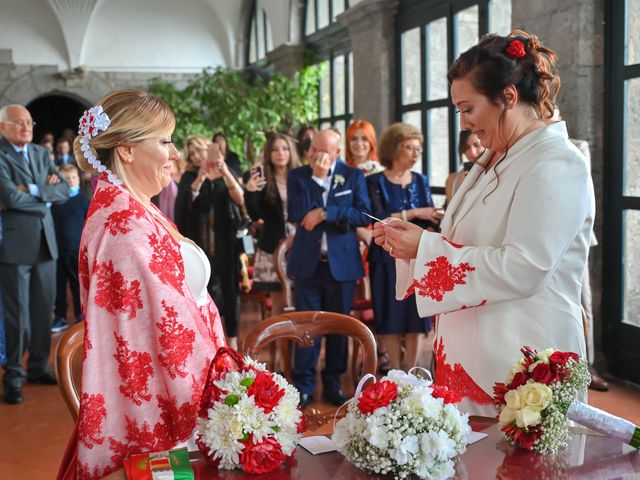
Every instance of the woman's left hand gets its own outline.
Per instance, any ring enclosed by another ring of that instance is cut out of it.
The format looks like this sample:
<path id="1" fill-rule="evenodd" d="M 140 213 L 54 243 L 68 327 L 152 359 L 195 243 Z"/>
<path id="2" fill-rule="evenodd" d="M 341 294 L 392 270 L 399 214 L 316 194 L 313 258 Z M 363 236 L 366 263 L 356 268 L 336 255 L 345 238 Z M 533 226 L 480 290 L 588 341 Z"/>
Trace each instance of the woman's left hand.
<path id="1" fill-rule="evenodd" d="M 438 209 L 433 207 L 425 207 L 421 208 L 414 209 L 416 210 L 416 216 L 421 219 L 433 222 L 434 223 L 438 223 L 444 216 L 442 209 Z"/>
<path id="2" fill-rule="evenodd" d="M 378 242 L 383 236 L 376 237 L 376 242 L 384 248 L 393 258 L 402 259 L 412 259 L 416 258 L 421 237 L 424 231 L 422 228 L 412 223 L 403 221 L 396 219 L 389 219 L 386 225 L 381 224 L 385 232 L 383 243 Z M 377 235 L 374 229 L 374 237 Z"/>

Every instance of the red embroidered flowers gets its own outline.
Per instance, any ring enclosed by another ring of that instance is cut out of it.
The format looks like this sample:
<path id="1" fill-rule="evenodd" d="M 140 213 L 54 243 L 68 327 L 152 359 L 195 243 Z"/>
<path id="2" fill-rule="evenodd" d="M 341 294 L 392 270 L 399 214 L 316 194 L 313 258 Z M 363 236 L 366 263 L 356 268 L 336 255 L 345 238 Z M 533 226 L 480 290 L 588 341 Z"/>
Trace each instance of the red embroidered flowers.
<path id="1" fill-rule="evenodd" d="M 102 435 L 102 424 L 107 414 L 105 407 L 105 402 L 103 394 L 93 394 L 89 395 L 86 392 L 82 394 L 81 403 L 81 408 L 83 412 L 78 427 L 78 435 L 79 439 L 87 448 L 92 449 L 95 444 L 101 444 L 105 441 Z"/>
<path id="2" fill-rule="evenodd" d="M 187 373 L 184 368 L 188 357 L 192 354 L 195 337 L 195 331 L 186 328 L 183 324 L 178 321 L 177 311 L 162 299 L 162 305 L 165 315 L 161 317 L 161 321 L 155 324 L 162 332 L 159 339 L 162 349 L 159 358 L 160 362 L 165 368 L 171 378 L 177 378 L 175 376 L 186 377 Z"/>
<path id="3" fill-rule="evenodd" d="M 505 51 L 507 55 L 513 58 L 518 59 L 523 58 L 526 54 L 526 50 L 525 46 L 522 41 L 518 39 L 514 39 L 508 46 Z"/>
<path id="4" fill-rule="evenodd" d="M 452 366 L 446 362 L 447 357 L 444 351 L 444 346 L 442 337 L 440 337 L 434 352 L 436 360 L 436 384 L 445 386 L 457 393 L 462 397 L 466 397 L 480 404 L 489 404 L 493 403 L 492 397 L 476 384 L 464 369 L 460 363 L 456 363 Z"/>
<path id="5" fill-rule="evenodd" d="M 383 381 L 371 384 L 363 390 L 358 402 L 358 408 L 362 414 L 369 414 L 379 408 L 388 406 L 391 402 L 397 398 L 398 393 L 396 384 L 390 381 Z"/>
<path id="6" fill-rule="evenodd" d="M 137 405 L 141 405 L 143 401 L 147 401 L 151 400 L 151 395 L 148 390 L 148 386 L 149 378 L 155 373 L 151 364 L 151 356 L 146 352 L 137 352 L 130 349 L 127 341 L 121 336 L 114 332 L 117 346 L 114 356 L 118 363 L 118 370 L 121 380 L 121 384 L 119 389 L 122 394 L 129 398 Z"/>
<path id="7" fill-rule="evenodd" d="M 149 265 L 150 270 L 164 283 L 173 287 L 178 293 L 183 294 L 184 271 L 183 260 L 177 244 L 169 234 L 160 237 L 154 233 L 149 236 L 149 244 L 153 250 L 151 261 Z"/>
<path id="8" fill-rule="evenodd" d="M 115 271 L 112 261 L 101 263 L 94 264 L 93 273 L 97 278 L 97 286 L 98 290 L 95 297 L 95 303 L 100 307 L 105 309 L 114 316 L 118 312 L 122 312 L 127 314 L 130 320 L 136 317 L 137 309 L 144 307 L 141 298 L 140 282 L 134 279 L 129 286 L 126 280 L 121 272 Z"/>
<path id="9" fill-rule="evenodd" d="M 461 263 L 457 266 L 452 265 L 445 256 L 439 256 L 433 261 L 428 262 L 424 265 L 428 268 L 427 274 L 419 280 L 414 280 L 412 286 L 419 295 L 430 298 L 439 302 L 443 300 L 443 295 L 447 292 L 452 291 L 456 285 L 461 285 L 466 284 L 465 280 L 467 276 L 466 272 L 475 271 L 475 267 L 470 266 L 467 262 Z"/>

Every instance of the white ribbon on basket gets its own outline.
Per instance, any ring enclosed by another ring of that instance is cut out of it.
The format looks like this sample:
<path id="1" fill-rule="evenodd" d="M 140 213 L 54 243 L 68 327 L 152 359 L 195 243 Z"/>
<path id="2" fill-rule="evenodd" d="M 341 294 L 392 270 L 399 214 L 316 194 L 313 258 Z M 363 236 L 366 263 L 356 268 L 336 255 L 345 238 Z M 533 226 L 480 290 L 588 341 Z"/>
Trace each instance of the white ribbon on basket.
<path id="1" fill-rule="evenodd" d="M 400 370 L 391 370 L 387 375 L 392 374 L 392 376 L 397 378 L 407 384 L 420 387 L 430 387 L 433 383 L 433 378 L 431 372 L 427 369 L 417 366 L 412 368 L 407 372 Z M 353 397 L 341 405 L 335 412 L 333 422 L 333 428 L 335 431 L 335 425 L 338 414 L 343 407 L 354 401 L 357 401 L 360 397 L 365 384 L 370 379 L 375 383 L 378 381 L 375 375 L 370 373 L 363 376 L 358 383 Z M 411 373 L 414 371 L 420 371 L 428 377 L 428 379 L 421 378 Z"/>

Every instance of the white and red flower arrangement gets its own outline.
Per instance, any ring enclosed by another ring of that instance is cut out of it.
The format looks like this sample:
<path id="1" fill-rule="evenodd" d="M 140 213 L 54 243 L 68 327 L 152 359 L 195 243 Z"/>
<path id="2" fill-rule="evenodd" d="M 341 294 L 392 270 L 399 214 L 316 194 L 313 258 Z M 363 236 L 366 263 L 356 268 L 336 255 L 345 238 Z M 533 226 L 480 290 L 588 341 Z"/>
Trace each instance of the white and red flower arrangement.
<path id="1" fill-rule="evenodd" d="M 197 445 L 209 463 L 221 469 L 232 469 L 241 468 L 245 473 L 261 474 L 275 471 L 288 459 L 292 458 L 305 427 L 302 411 L 298 408 L 299 392 L 280 375 L 267 371 L 264 364 L 259 363 L 248 357 L 243 358 L 233 349 L 225 347 L 219 349 L 211 364 L 208 377 L 200 404 Z"/>
<path id="2" fill-rule="evenodd" d="M 397 478 L 406 478 L 413 474 L 420 478 L 445 479 L 454 475 L 454 458 L 465 451 L 470 430 L 467 415 L 460 412 L 453 404 L 460 401 L 460 396 L 446 387 L 436 386 L 417 376 L 397 370 L 392 370 L 377 383 L 372 375 L 367 375 L 361 380 L 353 400 L 348 404 L 346 416 L 337 423 L 332 438 L 339 452 L 359 468 L 378 474 L 390 474 Z M 375 381 L 363 389 L 362 385 L 371 377 Z"/>
<path id="3" fill-rule="evenodd" d="M 578 393 L 586 391 L 591 380 L 587 363 L 575 353 L 559 351 L 550 348 L 540 352 L 528 347 L 522 347 L 523 357 L 511 368 L 506 383 L 495 383 L 494 388 L 494 399 L 500 411 L 498 419 L 506 438 L 512 443 L 525 449 L 543 454 L 554 453 L 567 445 L 569 433 L 567 420 L 571 420 L 629 444 L 637 448 L 640 444 L 640 429 L 631 423 L 585 404 L 577 400 Z"/>

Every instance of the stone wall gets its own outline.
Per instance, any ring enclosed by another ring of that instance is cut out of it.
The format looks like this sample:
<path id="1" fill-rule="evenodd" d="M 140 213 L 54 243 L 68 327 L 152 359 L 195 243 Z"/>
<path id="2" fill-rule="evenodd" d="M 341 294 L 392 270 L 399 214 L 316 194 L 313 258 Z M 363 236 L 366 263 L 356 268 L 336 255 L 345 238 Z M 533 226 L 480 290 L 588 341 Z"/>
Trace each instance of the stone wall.
<path id="1" fill-rule="evenodd" d="M 528 0 L 512 0 L 512 24 L 514 29 L 520 28 L 539 36 L 543 44 L 556 52 L 559 59 L 559 72 L 563 83 L 557 100 L 563 117 L 567 124 L 571 138 L 583 139 L 589 142 L 592 164 L 592 174 L 596 198 L 596 220 L 595 231 L 598 238 L 602 238 L 603 218 L 603 173 L 605 166 L 603 151 L 604 107 L 604 74 L 603 70 L 604 56 L 604 0 L 574 0 L 570 2 L 532 2 Z M 601 349 L 602 313 L 602 245 L 590 249 L 590 267 L 593 298 L 596 362 L 602 361 Z"/>
<path id="2" fill-rule="evenodd" d="M 58 94 L 74 97 L 83 103 L 94 104 L 106 93 L 114 89 L 123 88 L 146 88 L 152 78 L 159 77 L 172 82 L 179 86 L 183 86 L 195 74 L 169 74 L 126 72 L 88 72 L 82 69 L 77 69 L 72 72 L 60 72 L 57 66 L 49 65 L 15 65 L 12 60 L 11 50 L 0 50 L 0 106 L 13 103 L 25 105 L 37 98 L 49 94 Z"/>

